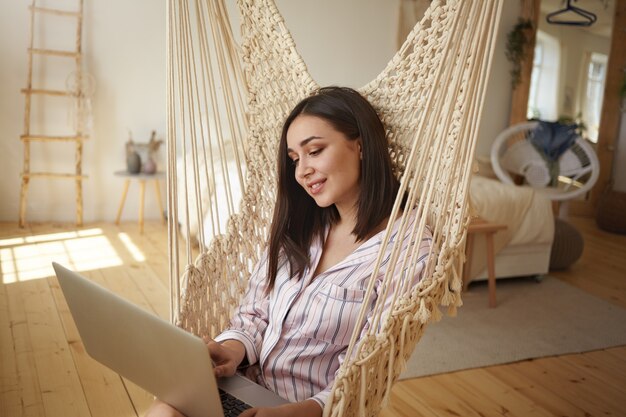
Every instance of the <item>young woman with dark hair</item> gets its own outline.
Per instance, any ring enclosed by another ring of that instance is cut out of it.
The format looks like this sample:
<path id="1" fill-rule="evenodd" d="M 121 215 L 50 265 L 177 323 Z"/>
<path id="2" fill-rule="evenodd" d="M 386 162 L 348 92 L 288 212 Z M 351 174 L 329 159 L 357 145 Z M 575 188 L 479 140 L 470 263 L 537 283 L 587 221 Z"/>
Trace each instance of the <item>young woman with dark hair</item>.
<path id="1" fill-rule="evenodd" d="M 357 242 L 364 240 L 381 227 L 390 214 L 399 184 L 392 171 L 384 126 L 372 106 L 356 90 L 340 87 L 321 88 L 318 93 L 303 100 L 294 108 L 284 123 L 278 154 L 278 193 L 270 235 L 268 278 L 272 290 L 278 266 L 278 259 L 282 249 L 289 261 L 292 275 L 300 277 L 309 261 L 308 254 L 313 238 L 322 238 L 326 228 L 341 223 L 342 215 L 334 201 L 315 198 L 326 195 L 309 186 L 310 180 L 297 176 L 301 158 L 294 149 L 290 148 L 289 133 L 292 124 L 297 121 L 295 129 L 305 122 L 307 128 L 333 130 L 334 136 L 343 136 L 344 141 L 337 141 L 338 145 L 358 150 L 358 157 L 351 168 L 358 174 L 354 189 L 357 194 L 354 204 L 349 206 L 350 216 L 343 217 L 356 221 L 349 231 Z M 292 135 L 295 149 L 298 145 L 305 150 L 303 158 L 308 161 L 316 159 L 324 150 L 328 138 L 314 136 L 297 138 L 295 130 Z M 337 168 L 349 162 L 339 160 Z M 304 139 L 307 143 L 301 144 L 298 139 Z M 300 167 L 303 171 L 308 167 Z"/>
<path id="2" fill-rule="evenodd" d="M 380 288 L 379 284 L 388 266 L 385 258 L 376 278 L 371 275 L 400 184 L 393 174 L 384 126 L 371 104 L 355 90 L 343 87 L 327 87 L 306 98 L 295 106 L 284 123 L 278 151 L 278 190 L 267 250 L 254 269 L 245 297 L 231 321 L 230 327 L 214 340 L 207 340 L 207 346 L 214 363 L 216 377 L 232 375 L 244 366 L 256 372 L 255 380 L 291 402 L 275 408 L 252 408 L 241 416 L 320 416 L 332 388 L 336 373 L 345 356 L 362 304 L 373 307 Z M 409 278 L 414 284 L 419 281 L 429 252 L 431 236 L 428 230 L 417 248 L 411 245 L 408 236 L 396 236 L 398 224 L 394 221 L 392 240 L 402 238 L 402 251 L 417 250 L 421 264 Z M 150 416 L 181 415 L 167 405 L 157 400 L 149 412 Z M 377 279 L 373 299 L 364 299 L 369 279 Z M 370 326 L 369 318 L 361 332 Z M 413 214 L 409 221 L 416 222 Z"/>

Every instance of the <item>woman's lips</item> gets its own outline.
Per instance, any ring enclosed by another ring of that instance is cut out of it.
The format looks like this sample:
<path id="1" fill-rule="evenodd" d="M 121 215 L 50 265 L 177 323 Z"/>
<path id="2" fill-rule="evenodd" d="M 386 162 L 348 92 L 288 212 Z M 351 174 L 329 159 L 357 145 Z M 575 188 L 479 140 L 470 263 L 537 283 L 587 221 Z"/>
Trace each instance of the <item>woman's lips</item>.
<path id="1" fill-rule="evenodd" d="M 318 181 L 312 182 L 306 186 L 309 190 L 310 194 L 314 195 L 320 193 L 322 190 L 325 180 L 322 180 Z"/>

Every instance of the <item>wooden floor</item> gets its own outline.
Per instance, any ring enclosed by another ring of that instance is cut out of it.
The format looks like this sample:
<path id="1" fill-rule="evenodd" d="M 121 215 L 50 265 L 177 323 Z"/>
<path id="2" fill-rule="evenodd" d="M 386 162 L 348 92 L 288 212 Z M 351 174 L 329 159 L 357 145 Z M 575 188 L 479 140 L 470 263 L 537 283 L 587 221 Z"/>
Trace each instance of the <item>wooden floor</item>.
<path id="1" fill-rule="evenodd" d="M 52 260 L 65 264 L 121 294 L 135 303 L 167 319 L 168 309 L 166 227 L 158 222 L 147 222 L 144 235 L 139 235 L 137 224 L 93 224 L 77 229 L 51 224 L 34 225 L 22 230 L 12 223 L 0 223 L 0 258 L 1 264 L 0 307 L 0 417 L 35 416 L 92 417 L 101 416 L 142 416 L 151 401 L 150 396 L 88 357 L 49 265 Z M 626 416 L 626 346 L 587 353 L 539 359 L 402 381 L 395 386 L 389 407 L 383 411 L 383 417 L 410 416 Z M 550 274 L 626 309 L 626 237 L 599 231 L 590 219 L 577 218 L 570 220 L 584 233 L 586 245 L 583 256 L 569 271 Z"/>

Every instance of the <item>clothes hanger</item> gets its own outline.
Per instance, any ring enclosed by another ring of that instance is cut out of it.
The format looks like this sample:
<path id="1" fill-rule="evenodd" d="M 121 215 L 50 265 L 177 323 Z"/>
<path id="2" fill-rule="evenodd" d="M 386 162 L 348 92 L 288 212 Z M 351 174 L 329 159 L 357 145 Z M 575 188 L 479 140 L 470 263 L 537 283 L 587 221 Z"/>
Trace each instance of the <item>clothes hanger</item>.
<path id="1" fill-rule="evenodd" d="M 578 26 L 590 26 L 597 20 L 597 16 L 593 13 L 572 5 L 571 4 L 571 0 L 566 0 L 566 7 L 557 11 L 550 13 L 546 16 L 547 23 L 556 24 Z M 557 17 L 564 14 L 569 12 L 572 12 L 582 18 L 582 20 L 561 20 L 557 19 Z"/>

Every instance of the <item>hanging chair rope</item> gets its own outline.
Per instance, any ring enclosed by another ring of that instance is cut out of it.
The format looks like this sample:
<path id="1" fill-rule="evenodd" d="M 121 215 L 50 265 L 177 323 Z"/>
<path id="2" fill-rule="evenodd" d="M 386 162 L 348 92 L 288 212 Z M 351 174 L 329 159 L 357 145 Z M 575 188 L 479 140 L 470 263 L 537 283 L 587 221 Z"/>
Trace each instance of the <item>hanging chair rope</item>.
<path id="1" fill-rule="evenodd" d="M 214 337 L 225 328 L 246 287 L 248 277 L 264 249 L 275 200 L 277 147 L 283 120 L 294 105 L 320 88 L 312 79 L 273 1 L 238 0 L 242 39 L 236 43 L 223 0 L 212 2 L 172 0 L 168 1 L 168 198 L 172 321 L 197 335 Z M 389 219 L 396 219 L 397 236 L 407 236 L 412 245 L 418 245 L 427 229 L 432 233 L 431 252 L 426 261 L 417 259 L 418 250 L 402 252 L 402 239 L 393 239 L 393 221 L 387 226 L 373 273 L 367 289 L 366 300 L 377 290 L 377 302 L 370 312 L 364 304 L 345 356 L 324 411 L 325 416 L 375 416 L 383 405 L 427 323 L 440 318 L 439 305 L 444 305 L 452 315 L 461 303 L 461 268 L 468 215 L 467 202 L 470 168 L 502 0 L 474 2 L 459 0 L 435 0 L 382 73 L 359 91 L 374 105 L 387 129 L 395 172 L 400 179 L 400 196 L 407 195 L 404 211 L 398 197 Z M 416 285 L 397 276 L 410 277 L 424 267 L 423 279 Z M 360 331 L 367 320 L 366 332 Z"/>

